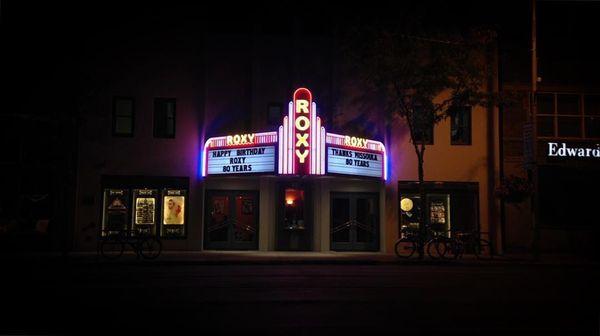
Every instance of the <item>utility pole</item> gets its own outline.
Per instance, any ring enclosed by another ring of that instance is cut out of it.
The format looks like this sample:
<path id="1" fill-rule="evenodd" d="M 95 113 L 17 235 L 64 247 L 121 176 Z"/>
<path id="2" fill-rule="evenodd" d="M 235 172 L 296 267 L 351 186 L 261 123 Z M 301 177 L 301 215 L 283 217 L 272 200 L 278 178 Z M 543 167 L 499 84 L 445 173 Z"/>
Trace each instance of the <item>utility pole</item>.
<path id="1" fill-rule="evenodd" d="M 532 164 L 528 170 L 529 179 L 533 186 L 533 190 L 531 198 L 532 236 L 532 245 L 531 247 L 534 260 L 538 260 L 540 255 L 539 246 L 540 235 L 538 221 L 538 176 L 537 153 L 537 84 L 538 80 L 537 57 L 536 0 L 531 0 L 531 61 L 531 87 L 530 110 L 530 120 L 532 127 L 532 144 L 531 148 L 532 154 Z"/>

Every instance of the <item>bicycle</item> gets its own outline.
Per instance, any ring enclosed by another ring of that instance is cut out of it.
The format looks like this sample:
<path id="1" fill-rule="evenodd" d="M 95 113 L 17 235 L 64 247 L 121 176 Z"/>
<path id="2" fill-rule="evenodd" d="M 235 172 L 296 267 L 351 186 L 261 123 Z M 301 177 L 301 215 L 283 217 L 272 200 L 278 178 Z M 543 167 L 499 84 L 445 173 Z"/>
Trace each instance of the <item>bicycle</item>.
<path id="1" fill-rule="evenodd" d="M 420 234 L 419 230 L 415 228 L 410 228 L 405 226 L 401 228 L 400 235 L 401 236 L 396 242 L 394 246 L 394 250 L 397 257 L 405 259 L 411 258 L 419 248 L 421 243 Z M 446 243 L 448 238 L 443 236 L 441 232 L 433 230 L 429 227 L 426 227 L 427 235 L 424 244 L 424 250 L 431 259 L 439 259 L 444 257 L 446 253 Z"/>
<path id="2" fill-rule="evenodd" d="M 492 247 L 490 241 L 479 237 L 484 234 L 488 234 L 486 232 L 472 231 L 451 231 L 451 235 L 452 237 L 447 240 L 445 249 L 448 253 L 443 256 L 445 259 L 447 254 L 453 259 L 462 258 L 465 253 L 473 252 L 477 259 L 484 260 L 488 260 L 493 258 Z"/>
<path id="3" fill-rule="evenodd" d="M 112 260 L 119 258 L 123 253 L 125 249 L 125 245 L 129 245 L 136 253 L 137 258 L 143 257 L 145 259 L 155 259 L 162 253 L 162 242 L 155 236 L 141 233 L 137 231 L 123 230 L 116 232 L 107 232 L 107 236 L 100 242 L 100 252 L 103 257 L 107 259 Z"/>

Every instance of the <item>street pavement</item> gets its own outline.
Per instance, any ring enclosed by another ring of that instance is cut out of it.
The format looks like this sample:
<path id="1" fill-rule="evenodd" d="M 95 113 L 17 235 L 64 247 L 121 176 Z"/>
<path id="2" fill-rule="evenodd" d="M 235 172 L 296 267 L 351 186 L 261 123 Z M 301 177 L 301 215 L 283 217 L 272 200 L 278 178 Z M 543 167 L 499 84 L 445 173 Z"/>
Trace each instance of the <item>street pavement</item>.
<path id="1" fill-rule="evenodd" d="M 596 263 L 532 262 L 517 258 L 484 263 L 468 260 L 457 263 L 435 263 L 428 261 L 399 262 L 392 258 L 380 257 L 332 258 L 328 260 L 314 255 L 294 258 L 284 254 L 261 259 L 233 254 L 215 257 L 221 261 L 211 263 L 199 257 L 165 256 L 162 261 L 144 262 L 130 255 L 117 262 L 107 262 L 83 255 L 67 258 L 3 258 L 1 281 L 3 311 L 0 316 L 0 334 L 70 334 L 77 335 L 126 333 L 131 334 L 177 334 L 350 335 L 404 334 L 501 335 L 599 335 L 600 317 L 600 269 Z"/>

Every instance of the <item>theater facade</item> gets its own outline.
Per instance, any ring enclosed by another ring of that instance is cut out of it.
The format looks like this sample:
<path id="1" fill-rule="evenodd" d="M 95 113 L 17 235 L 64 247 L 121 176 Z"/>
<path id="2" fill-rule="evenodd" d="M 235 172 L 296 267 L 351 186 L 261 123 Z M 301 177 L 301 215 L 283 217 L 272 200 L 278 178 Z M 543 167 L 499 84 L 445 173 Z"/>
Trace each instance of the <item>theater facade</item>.
<path id="1" fill-rule="evenodd" d="M 280 118 L 279 126 L 236 133 L 200 136 L 206 132 L 193 126 L 202 125 L 183 103 L 177 105 L 177 136 L 166 150 L 149 149 L 150 143 L 121 137 L 108 137 L 105 148 L 82 140 L 79 162 L 78 203 L 73 240 L 76 250 L 94 250 L 98 237 L 115 230 L 142 231 L 160 236 L 165 250 L 299 251 L 392 253 L 401 226 L 419 226 L 420 212 L 426 211 L 427 224 L 442 230 L 458 229 L 484 231 L 492 240 L 499 239 L 500 228 L 494 222 L 496 201 L 492 195 L 495 172 L 494 149 L 497 144 L 492 135 L 496 116 L 493 111 L 477 107 L 468 110 L 469 143 L 457 145 L 451 141 L 454 120 L 444 120 L 431 131 L 435 141 L 428 146 L 426 160 L 426 200 L 421 200 L 418 192 L 416 156 L 405 125 L 401 121 L 381 122 L 376 126 L 389 130 L 376 139 L 342 131 L 351 124 L 338 124 L 334 133 L 320 115 L 318 95 L 306 88 L 299 88 L 289 94 L 290 100 Z M 97 170 L 97 151 L 105 155 L 104 166 Z"/>
<path id="2" fill-rule="evenodd" d="M 384 233 L 381 227 L 385 203 L 384 190 L 387 167 L 386 148 L 382 142 L 350 135 L 329 133 L 317 113 L 316 104 L 309 89 L 299 88 L 294 93 L 278 131 L 220 136 L 207 139 L 203 147 L 202 174 L 204 182 L 203 249 L 245 249 L 308 251 L 318 250 L 359 251 L 380 251 Z"/>

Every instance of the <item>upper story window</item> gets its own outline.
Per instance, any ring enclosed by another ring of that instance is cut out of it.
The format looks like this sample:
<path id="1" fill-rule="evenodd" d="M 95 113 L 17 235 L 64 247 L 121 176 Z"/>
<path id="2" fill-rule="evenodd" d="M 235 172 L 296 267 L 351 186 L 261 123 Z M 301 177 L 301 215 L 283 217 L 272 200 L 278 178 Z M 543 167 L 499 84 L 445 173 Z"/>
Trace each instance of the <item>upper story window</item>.
<path id="1" fill-rule="evenodd" d="M 433 145 L 434 141 L 434 123 L 429 117 L 429 115 L 425 115 L 420 111 L 420 107 L 416 105 L 413 115 L 413 119 L 412 123 L 413 127 L 413 140 L 415 143 L 419 143 L 423 142 L 427 145 Z"/>
<path id="2" fill-rule="evenodd" d="M 154 137 L 159 138 L 175 138 L 176 116 L 176 100 L 173 98 L 155 98 L 154 103 Z"/>
<path id="3" fill-rule="evenodd" d="M 451 145 L 471 145 L 471 106 L 464 106 L 459 108 L 454 109 L 451 113 Z"/>
<path id="4" fill-rule="evenodd" d="M 130 97 L 113 97 L 113 109 L 112 128 L 114 136 L 133 136 L 134 128 L 134 99 Z"/>
<path id="5" fill-rule="evenodd" d="M 539 137 L 568 138 L 600 138 L 600 95 L 596 95 L 564 93 L 540 93 L 537 97 L 537 132 Z"/>

